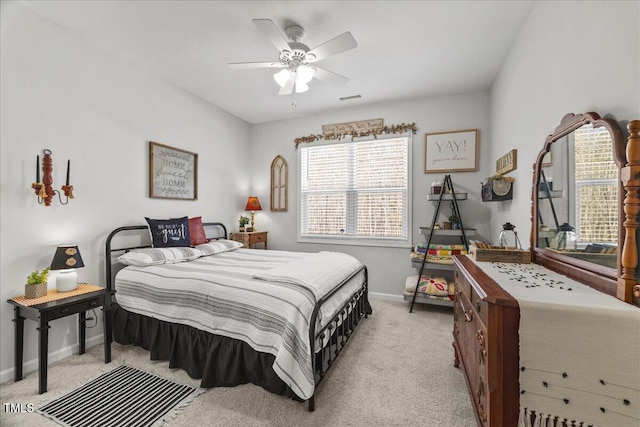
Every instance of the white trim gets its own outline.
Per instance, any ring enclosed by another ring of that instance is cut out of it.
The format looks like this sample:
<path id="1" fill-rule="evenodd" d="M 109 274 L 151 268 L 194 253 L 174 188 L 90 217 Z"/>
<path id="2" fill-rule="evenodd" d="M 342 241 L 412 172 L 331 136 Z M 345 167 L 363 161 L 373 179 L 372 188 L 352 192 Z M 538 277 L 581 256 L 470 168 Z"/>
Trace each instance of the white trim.
<path id="1" fill-rule="evenodd" d="M 369 290 L 368 295 L 374 299 L 387 300 L 391 301 L 404 302 L 404 298 L 403 295 L 388 294 L 384 293 L 370 292 Z"/>
<path id="2" fill-rule="evenodd" d="M 78 353 L 79 349 L 79 343 L 74 344 L 48 354 L 48 366 L 67 357 Z M 38 357 L 29 361 L 23 362 L 23 377 L 29 373 L 36 371 L 36 375 L 38 375 Z M 0 383 L 12 381 L 15 379 L 15 366 L 0 372 Z M 85 342 L 85 350 L 104 343 L 103 334 L 89 338 Z M 34 394 L 38 391 L 34 389 Z"/>
<path id="3" fill-rule="evenodd" d="M 352 138 L 350 142 L 360 142 L 403 138 L 407 138 L 407 219 L 406 228 L 407 234 L 406 239 L 393 239 L 359 238 L 351 236 L 343 238 L 339 236 L 326 236 L 310 237 L 301 235 L 301 218 L 302 200 L 300 196 L 301 192 L 301 180 L 297 178 L 297 194 L 296 233 L 298 243 L 325 244 L 378 247 L 408 248 L 412 248 L 412 221 L 413 217 L 412 212 L 412 193 L 413 173 L 412 169 L 413 135 L 412 131 L 395 134 L 384 134 L 379 138 L 371 136 L 358 138 Z M 297 173 L 299 178 L 301 173 L 301 156 L 302 150 L 298 150 L 297 159 Z M 319 146 L 336 144 L 336 141 L 319 140 L 313 144 Z"/>

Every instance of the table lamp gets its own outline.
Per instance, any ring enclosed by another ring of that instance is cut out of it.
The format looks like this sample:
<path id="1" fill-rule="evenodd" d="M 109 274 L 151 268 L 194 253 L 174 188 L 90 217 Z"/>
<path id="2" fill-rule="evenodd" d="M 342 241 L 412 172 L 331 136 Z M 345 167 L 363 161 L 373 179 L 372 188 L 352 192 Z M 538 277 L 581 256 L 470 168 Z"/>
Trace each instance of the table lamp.
<path id="1" fill-rule="evenodd" d="M 245 207 L 245 211 L 251 211 L 251 231 L 255 231 L 254 224 L 254 212 L 257 210 L 262 210 L 260 203 L 257 197 L 255 196 L 249 196 Z"/>
<path id="2" fill-rule="evenodd" d="M 56 289 L 60 292 L 67 292 L 75 290 L 77 287 L 77 274 L 75 269 L 84 267 L 83 261 L 77 246 L 73 245 L 65 245 L 63 246 L 58 246 L 54 255 L 50 268 L 52 270 L 59 270 L 60 272 L 56 279 Z"/>

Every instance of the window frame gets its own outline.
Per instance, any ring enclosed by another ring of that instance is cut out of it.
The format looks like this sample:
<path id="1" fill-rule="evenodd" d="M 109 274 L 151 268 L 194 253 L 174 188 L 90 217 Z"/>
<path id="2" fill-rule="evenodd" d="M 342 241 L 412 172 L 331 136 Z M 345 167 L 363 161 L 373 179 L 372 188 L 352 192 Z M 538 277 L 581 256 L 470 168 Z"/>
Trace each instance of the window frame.
<path id="1" fill-rule="evenodd" d="M 320 146 L 357 143 L 361 142 L 393 140 L 398 139 L 407 139 L 407 178 L 406 199 L 407 199 L 405 216 L 406 220 L 406 234 L 405 238 L 388 238 L 374 237 L 329 235 L 315 236 L 302 235 L 302 216 L 303 212 L 302 177 L 302 156 L 303 150 L 298 150 L 297 193 L 298 202 L 297 203 L 298 211 L 296 216 L 297 238 L 297 243 L 327 244 L 380 247 L 410 248 L 412 240 L 411 232 L 412 228 L 412 183 L 413 179 L 412 172 L 412 133 L 407 133 L 387 135 L 376 137 L 354 138 L 349 141 L 340 142 L 323 140 L 318 141 L 314 143 L 314 147 Z"/>
<path id="2" fill-rule="evenodd" d="M 574 223 L 577 240 L 577 248 L 582 249 L 592 243 L 597 243 L 617 246 L 618 241 L 614 235 L 611 241 L 597 241 L 585 240 L 581 232 L 580 213 L 580 194 L 579 187 L 585 187 L 603 185 L 610 185 L 619 192 L 619 177 L 603 178 L 576 179 L 576 144 L 574 132 L 568 137 L 568 161 L 569 165 L 568 176 L 569 186 L 573 192 L 569 209 L 569 218 L 573 219 Z M 612 156 L 612 161 L 616 167 L 615 162 L 615 157 Z M 618 234 L 620 233 L 620 229 L 618 229 Z"/>

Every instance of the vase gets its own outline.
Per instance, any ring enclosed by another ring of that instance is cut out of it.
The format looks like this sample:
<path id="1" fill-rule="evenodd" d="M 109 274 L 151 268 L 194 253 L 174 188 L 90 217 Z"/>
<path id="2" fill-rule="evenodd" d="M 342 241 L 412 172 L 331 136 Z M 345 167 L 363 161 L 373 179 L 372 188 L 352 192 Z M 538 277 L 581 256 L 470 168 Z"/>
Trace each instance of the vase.
<path id="1" fill-rule="evenodd" d="M 34 284 L 33 285 L 29 284 L 25 284 L 25 298 L 30 299 L 39 298 L 47 295 L 47 283 Z"/>

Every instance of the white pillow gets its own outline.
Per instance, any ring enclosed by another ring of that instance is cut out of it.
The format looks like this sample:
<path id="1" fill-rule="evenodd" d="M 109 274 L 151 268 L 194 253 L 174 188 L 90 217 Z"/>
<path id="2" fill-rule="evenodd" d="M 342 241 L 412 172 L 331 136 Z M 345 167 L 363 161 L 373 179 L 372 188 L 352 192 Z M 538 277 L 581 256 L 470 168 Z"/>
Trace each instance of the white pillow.
<path id="1" fill-rule="evenodd" d="M 220 239 L 218 240 L 212 240 L 208 243 L 199 245 L 196 246 L 196 249 L 200 250 L 203 256 L 207 256 L 230 251 L 235 250 L 244 246 L 242 242 L 235 241 L 231 240 Z"/>
<path id="2" fill-rule="evenodd" d="M 133 250 L 126 253 L 117 258 L 119 262 L 127 265 L 142 266 L 147 266 L 182 262 L 196 259 L 204 255 L 200 250 L 188 247 L 172 247 L 170 248 L 148 248 Z"/>

